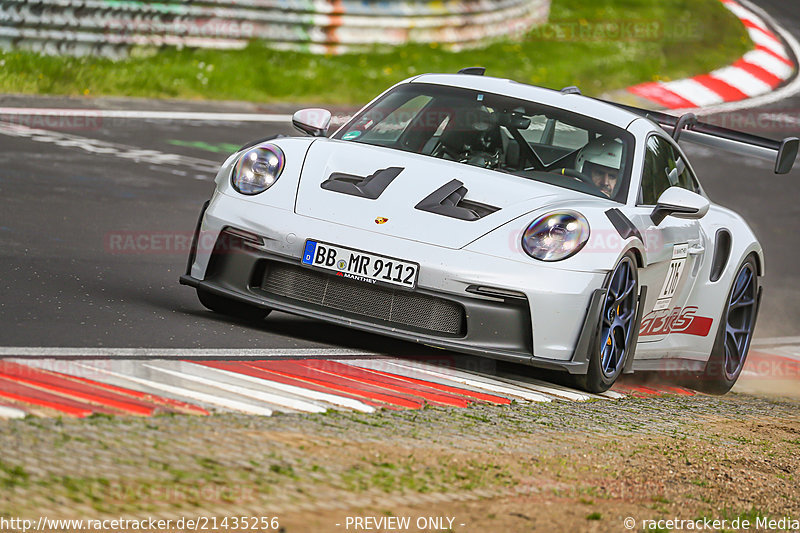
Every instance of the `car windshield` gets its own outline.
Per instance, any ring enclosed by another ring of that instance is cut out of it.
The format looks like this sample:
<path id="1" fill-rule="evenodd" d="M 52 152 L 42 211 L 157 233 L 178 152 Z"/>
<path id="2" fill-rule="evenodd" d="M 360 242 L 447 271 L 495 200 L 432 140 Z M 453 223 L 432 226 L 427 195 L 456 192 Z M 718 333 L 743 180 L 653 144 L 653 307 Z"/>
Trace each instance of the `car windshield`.
<path id="1" fill-rule="evenodd" d="M 392 148 L 493 170 L 559 186 L 624 203 L 627 195 L 633 148 L 633 137 L 629 132 L 593 118 L 529 101 L 468 89 L 420 83 L 408 83 L 393 89 L 356 116 L 343 128 L 334 135 L 335 139 Z"/>

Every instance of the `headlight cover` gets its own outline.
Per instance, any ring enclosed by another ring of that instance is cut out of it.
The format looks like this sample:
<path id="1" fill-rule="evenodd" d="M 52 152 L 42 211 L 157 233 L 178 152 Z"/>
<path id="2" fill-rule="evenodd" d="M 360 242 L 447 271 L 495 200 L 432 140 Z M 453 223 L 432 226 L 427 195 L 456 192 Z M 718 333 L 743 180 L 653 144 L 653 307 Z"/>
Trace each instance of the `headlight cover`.
<path id="1" fill-rule="evenodd" d="M 231 184 L 236 191 L 245 195 L 255 195 L 265 191 L 275 183 L 281 174 L 285 164 L 285 157 L 281 149 L 273 144 L 268 143 L 259 145 L 248 150 L 240 157 L 234 166 L 231 175 Z"/>
<path id="2" fill-rule="evenodd" d="M 545 214 L 538 217 L 528 226 L 522 237 L 522 246 L 526 253 L 533 258 L 544 261 L 557 261 L 565 259 L 577 253 L 587 242 L 590 234 L 589 224 L 585 217 L 579 213 L 572 211 L 560 211 Z"/>

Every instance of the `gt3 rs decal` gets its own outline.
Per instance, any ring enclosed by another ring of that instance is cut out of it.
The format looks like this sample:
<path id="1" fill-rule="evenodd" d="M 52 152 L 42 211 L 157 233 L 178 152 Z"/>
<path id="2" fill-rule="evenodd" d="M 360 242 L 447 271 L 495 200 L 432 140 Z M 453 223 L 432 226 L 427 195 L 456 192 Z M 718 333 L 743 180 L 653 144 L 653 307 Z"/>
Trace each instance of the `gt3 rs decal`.
<path id="1" fill-rule="evenodd" d="M 683 243 L 674 245 L 672 257 L 672 260 L 667 270 L 667 275 L 654 307 L 656 311 L 668 310 L 672 299 L 678 287 L 686 262 L 688 255 L 688 243 Z"/>
<path id="2" fill-rule="evenodd" d="M 708 335 L 714 320 L 708 317 L 696 316 L 699 307 L 693 306 L 688 306 L 681 313 L 681 308 L 665 309 L 652 311 L 642 319 L 639 336 L 665 335 L 671 333 L 675 333 L 700 336 L 704 337 Z"/>

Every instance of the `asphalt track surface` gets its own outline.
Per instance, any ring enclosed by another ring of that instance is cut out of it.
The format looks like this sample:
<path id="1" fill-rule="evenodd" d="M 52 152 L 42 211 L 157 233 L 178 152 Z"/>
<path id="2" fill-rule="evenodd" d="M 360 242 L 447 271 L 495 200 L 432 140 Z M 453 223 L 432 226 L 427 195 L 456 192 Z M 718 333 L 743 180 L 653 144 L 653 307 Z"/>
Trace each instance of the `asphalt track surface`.
<path id="1" fill-rule="evenodd" d="M 238 145 L 276 133 L 294 134 L 289 123 L 274 123 L 113 119 L 45 121 L 34 117 L 2 118 L 0 134 L 0 346 L 203 348 L 346 348 L 402 355 L 427 352 L 427 348 L 276 312 L 259 324 L 227 319 L 204 310 L 192 290 L 176 283 L 186 264 L 186 247 L 170 245 L 165 239 L 180 239 L 192 233 L 200 207 L 213 191 L 213 169 Z M 748 220 L 766 250 L 765 295 L 756 335 L 762 337 L 800 335 L 800 287 L 797 264 L 800 245 L 800 168 L 785 176 L 775 176 L 766 162 L 687 146 L 687 152 L 712 200 L 739 212 Z M 800 95 L 770 106 L 714 117 L 717 122 L 774 138 L 800 134 Z M 762 0 L 760 4 L 796 36 L 800 36 L 800 3 Z M 28 107 L 87 106 L 91 103 L 2 96 L 0 106 Z M 121 237 L 144 235 L 151 241 L 148 250 L 123 250 L 113 244 Z M 169 103 L 139 102 L 138 107 L 168 109 Z M 764 112 L 787 115 L 780 122 L 764 121 Z M 135 149 L 158 151 L 137 156 Z"/>

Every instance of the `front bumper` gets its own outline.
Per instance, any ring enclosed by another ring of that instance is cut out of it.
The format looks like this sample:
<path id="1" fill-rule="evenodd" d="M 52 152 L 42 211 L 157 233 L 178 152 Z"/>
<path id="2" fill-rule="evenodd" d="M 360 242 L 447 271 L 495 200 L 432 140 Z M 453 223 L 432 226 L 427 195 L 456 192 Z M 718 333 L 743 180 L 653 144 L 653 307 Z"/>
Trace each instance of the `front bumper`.
<path id="1" fill-rule="evenodd" d="M 274 309 L 442 348 L 574 373 L 585 373 L 589 337 L 597 327 L 589 317 L 599 316 L 592 308 L 606 273 L 565 271 L 555 268 L 542 268 L 520 261 L 511 261 L 466 250 L 449 249 L 379 234 L 375 232 L 333 224 L 217 193 L 203 215 L 197 239 L 198 245 L 181 283 L 257 306 Z M 419 286 L 413 293 L 463 309 L 464 327 L 458 331 L 431 331 L 413 324 L 393 322 L 301 299 L 286 293 L 277 294 L 263 289 L 264 275 L 271 265 L 317 273 L 300 265 L 305 238 L 337 243 L 386 255 L 406 257 L 420 263 Z M 523 293 L 526 298 L 501 298 L 471 294 L 468 290 L 477 286 L 490 287 Z M 237 239 L 222 231 L 229 227 L 247 231 L 261 237 L 261 244 L 233 243 Z"/>

